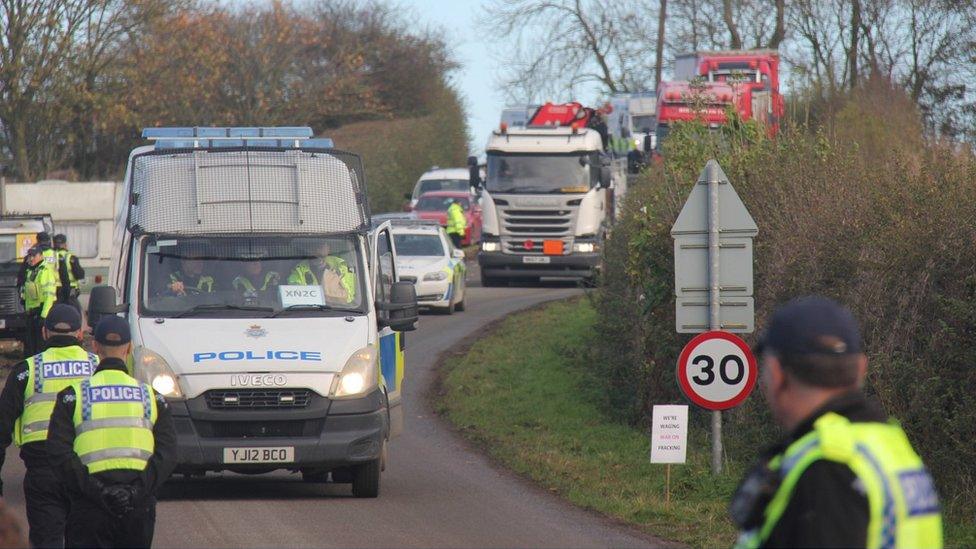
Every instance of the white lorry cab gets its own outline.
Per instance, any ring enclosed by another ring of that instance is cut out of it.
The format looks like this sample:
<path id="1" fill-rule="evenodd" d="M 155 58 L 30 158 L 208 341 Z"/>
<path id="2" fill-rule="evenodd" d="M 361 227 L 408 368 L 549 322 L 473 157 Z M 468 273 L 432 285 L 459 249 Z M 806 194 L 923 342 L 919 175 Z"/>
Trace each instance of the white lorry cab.
<path id="1" fill-rule="evenodd" d="M 414 283 L 399 282 L 389 221 L 371 229 L 363 168 L 358 156 L 333 149 L 330 139 L 312 139 L 310 128 L 150 128 L 142 134 L 155 145 L 136 148 L 130 155 L 116 222 L 115 253 L 108 286 L 94 287 L 89 304 L 89 323 L 94 324 L 102 314 L 125 314 L 133 336 L 132 373 L 168 399 L 178 434 L 178 472 L 197 476 L 213 470 L 257 474 L 278 469 L 300 472 L 306 481 L 351 483 L 356 497 L 376 497 L 388 442 L 403 429 L 404 334 L 415 327 L 417 311 Z"/>
<path id="2" fill-rule="evenodd" d="M 596 277 L 601 261 L 603 243 L 626 188 L 626 160 L 614 158 L 604 150 L 602 136 L 595 129 L 560 126 L 507 127 L 503 124 L 489 138 L 486 147 L 486 178 L 479 177 L 476 157 L 469 157 L 469 181 L 482 189 L 483 229 L 481 248 L 478 255 L 482 286 L 492 286 L 512 280 L 548 278 L 570 278 L 591 281 Z"/>

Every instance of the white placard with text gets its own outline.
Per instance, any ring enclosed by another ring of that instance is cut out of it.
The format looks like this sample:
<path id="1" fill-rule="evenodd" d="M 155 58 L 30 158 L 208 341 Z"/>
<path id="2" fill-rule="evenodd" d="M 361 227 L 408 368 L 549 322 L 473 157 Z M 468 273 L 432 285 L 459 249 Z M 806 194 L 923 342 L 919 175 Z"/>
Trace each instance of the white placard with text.
<path id="1" fill-rule="evenodd" d="M 669 464 L 686 462 L 687 445 L 688 405 L 654 405 L 653 410 L 650 459 L 651 463 Z"/>

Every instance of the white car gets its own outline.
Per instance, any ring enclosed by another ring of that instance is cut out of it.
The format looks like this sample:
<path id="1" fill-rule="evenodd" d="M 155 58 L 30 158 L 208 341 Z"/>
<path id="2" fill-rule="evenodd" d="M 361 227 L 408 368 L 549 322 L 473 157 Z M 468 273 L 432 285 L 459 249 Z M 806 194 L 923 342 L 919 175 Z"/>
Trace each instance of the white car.
<path id="1" fill-rule="evenodd" d="M 396 267 L 402 281 L 414 281 L 419 306 L 450 314 L 456 311 L 463 311 L 465 307 L 466 285 L 466 268 L 463 250 L 455 248 L 446 234 L 444 228 L 435 222 L 425 221 L 393 220 L 392 234 L 396 251 Z"/>
<path id="2" fill-rule="evenodd" d="M 413 210 L 422 195 L 428 192 L 437 191 L 464 191 L 473 192 L 470 186 L 468 168 L 440 168 L 435 166 L 423 174 L 416 183 L 412 193 L 406 196 L 409 201 L 408 209 Z"/>

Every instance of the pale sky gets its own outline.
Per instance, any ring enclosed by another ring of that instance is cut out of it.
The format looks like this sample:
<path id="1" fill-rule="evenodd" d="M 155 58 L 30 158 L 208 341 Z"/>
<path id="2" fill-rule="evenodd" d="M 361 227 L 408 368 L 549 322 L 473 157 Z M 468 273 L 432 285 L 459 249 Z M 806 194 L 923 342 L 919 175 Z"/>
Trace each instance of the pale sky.
<path id="1" fill-rule="evenodd" d="M 481 153 L 491 130 L 498 124 L 505 101 L 502 93 L 494 91 L 496 70 L 495 61 L 489 53 L 490 44 L 484 37 L 491 29 L 478 29 L 476 19 L 482 10 L 483 0 L 401 0 L 398 4 L 412 10 L 420 24 L 442 28 L 447 42 L 452 48 L 455 58 L 463 67 L 454 74 L 455 87 L 461 94 L 467 112 L 472 152 Z"/>

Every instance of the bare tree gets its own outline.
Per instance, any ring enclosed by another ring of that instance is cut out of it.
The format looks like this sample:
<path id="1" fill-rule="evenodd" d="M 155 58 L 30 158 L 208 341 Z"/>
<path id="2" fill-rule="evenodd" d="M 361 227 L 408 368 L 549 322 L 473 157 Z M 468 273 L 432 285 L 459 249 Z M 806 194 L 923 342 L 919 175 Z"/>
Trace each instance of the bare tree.
<path id="1" fill-rule="evenodd" d="M 659 6 L 657 36 L 655 52 L 655 67 L 654 86 L 656 90 L 662 79 L 662 75 L 665 44 L 667 15 L 667 0 L 660 0 Z"/>
<path id="2" fill-rule="evenodd" d="M 511 99 L 522 101 L 538 100 L 553 96 L 569 97 L 579 92 L 581 87 L 594 85 L 605 93 L 646 89 L 653 85 L 654 67 L 647 61 L 655 43 L 655 34 L 646 22 L 655 10 L 653 0 L 623 0 L 611 3 L 597 0 L 551 0 L 540 2 L 529 0 L 497 0 L 488 6 L 483 17 L 485 23 L 498 31 L 499 43 L 505 51 L 499 57 L 506 69 L 500 76 L 500 83 Z"/>

